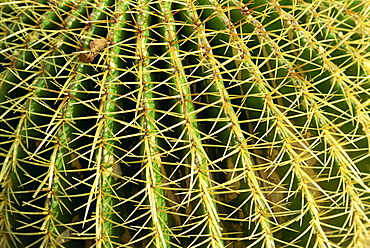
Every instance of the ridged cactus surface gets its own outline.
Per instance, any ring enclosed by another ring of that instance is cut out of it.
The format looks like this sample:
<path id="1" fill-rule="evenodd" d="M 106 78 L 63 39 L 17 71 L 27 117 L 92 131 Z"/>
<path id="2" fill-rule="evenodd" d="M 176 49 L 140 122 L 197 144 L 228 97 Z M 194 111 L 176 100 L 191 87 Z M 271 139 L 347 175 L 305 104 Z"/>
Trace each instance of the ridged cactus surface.
<path id="1" fill-rule="evenodd" d="M 219 0 L 22 0 L 18 1 L 0 0 L 0 200 L 0 247 L 98 247 L 215 248 L 276 247 L 299 248 L 370 247 L 370 59 L 370 2 L 365 0 Z"/>

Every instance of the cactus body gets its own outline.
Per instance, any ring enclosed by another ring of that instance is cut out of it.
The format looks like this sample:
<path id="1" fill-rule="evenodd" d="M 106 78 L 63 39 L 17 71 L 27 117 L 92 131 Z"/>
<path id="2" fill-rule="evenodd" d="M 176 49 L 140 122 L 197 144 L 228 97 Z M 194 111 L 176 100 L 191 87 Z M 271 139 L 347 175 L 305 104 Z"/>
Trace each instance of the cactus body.
<path id="1" fill-rule="evenodd" d="M 358 0 L 256 0 L 247 2 L 210 0 L 184 1 L 114 0 L 14 1 L 0 0 L 0 160 L 1 166 L 0 247 L 151 247 L 164 248 L 187 247 L 264 247 L 268 248 L 283 247 L 328 248 L 333 247 L 369 247 L 370 182 L 370 60 L 370 3 Z"/>

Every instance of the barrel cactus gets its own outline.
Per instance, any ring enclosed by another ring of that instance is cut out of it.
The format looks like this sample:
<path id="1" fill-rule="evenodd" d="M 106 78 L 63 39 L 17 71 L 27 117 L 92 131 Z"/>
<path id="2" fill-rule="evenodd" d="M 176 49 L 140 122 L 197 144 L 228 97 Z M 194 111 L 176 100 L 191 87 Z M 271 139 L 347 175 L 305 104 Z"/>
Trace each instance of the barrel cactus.
<path id="1" fill-rule="evenodd" d="M 1 166 L 0 247 L 153 247 L 162 248 L 191 247 L 264 247 L 268 248 L 279 247 L 370 247 L 370 158 L 370 2 L 363 0 L 253 0 L 249 1 L 223 0 L 62 0 L 0 0 L 0 160 Z"/>

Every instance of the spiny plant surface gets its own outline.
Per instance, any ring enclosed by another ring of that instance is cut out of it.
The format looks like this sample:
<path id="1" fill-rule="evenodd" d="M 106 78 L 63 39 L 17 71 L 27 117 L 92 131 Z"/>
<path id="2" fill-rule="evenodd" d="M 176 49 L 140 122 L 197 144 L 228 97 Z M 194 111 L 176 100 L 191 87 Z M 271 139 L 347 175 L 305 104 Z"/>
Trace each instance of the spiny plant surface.
<path id="1" fill-rule="evenodd" d="M 370 60 L 370 2 L 363 0 L 260 0 L 246 2 L 223 0 L 107 0 L 21 1 L 0 0 L 0 160 L 1 166 L 0 247 L 151 247 L 164 248 L 187 247 L 267 247 L 305 247 L 309 248 L 350 247 L 369 247 L 370 115 Z"/>

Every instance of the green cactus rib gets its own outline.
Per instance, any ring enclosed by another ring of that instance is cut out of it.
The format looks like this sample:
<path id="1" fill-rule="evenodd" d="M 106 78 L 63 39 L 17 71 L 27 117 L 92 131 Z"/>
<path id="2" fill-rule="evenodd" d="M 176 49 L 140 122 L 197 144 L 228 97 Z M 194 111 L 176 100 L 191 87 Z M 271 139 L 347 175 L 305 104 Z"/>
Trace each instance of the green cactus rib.
<path id="1" fill-rule="evenodd" d="M 124 0 L 24 0 L 18 1 L 0 0 L 0 200 L 0 247 L 213 247 L 245 247 L 364 248 L 370 246 L 370 62 L 370 2 L 357 0 L 224 0 L 170 1 Z"/>

